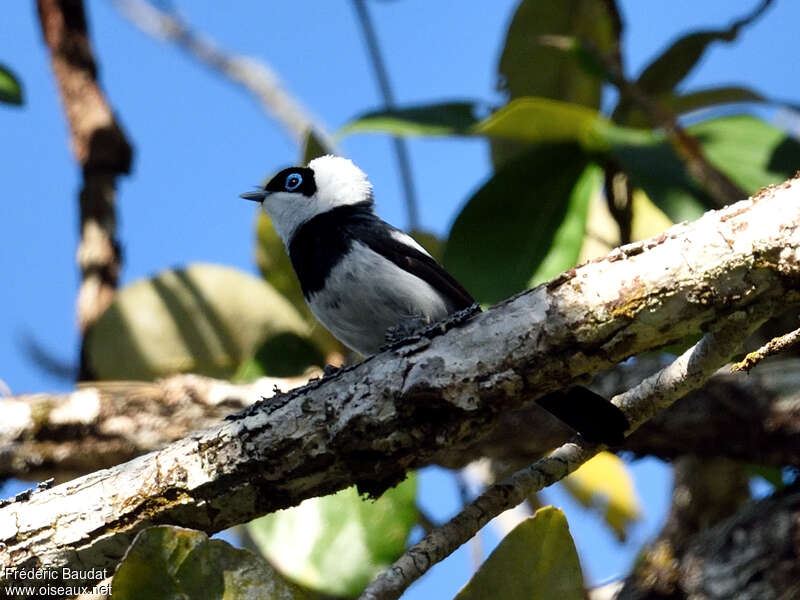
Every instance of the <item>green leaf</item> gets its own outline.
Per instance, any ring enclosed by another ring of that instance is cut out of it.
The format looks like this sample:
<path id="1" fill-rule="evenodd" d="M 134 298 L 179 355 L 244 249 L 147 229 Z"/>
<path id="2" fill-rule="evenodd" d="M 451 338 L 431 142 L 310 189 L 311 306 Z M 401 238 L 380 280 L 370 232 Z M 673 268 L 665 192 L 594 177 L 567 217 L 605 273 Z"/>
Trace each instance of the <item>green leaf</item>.
<path id="1" fill-rule="evenodd" d="M 21 84 L 17 76 L 6 66 L 0 64 L 0 102 L 17 105 L 23 104 L 23 93 Z"/>
<path id="2" fill-rule="evenodd" d="M 148 379 L 180 372 L 190 372 L 219 377 L 230 377 L 244 359 L 251 355 L 266 340 L 276 335 L 290 333 L 303 337 L 308 335 L 309 327 L 293 307 L 267 283 L 238 270 L 217 265 L 197 264 L 184 268 L 164 271 L 152 278 L 132 283 L 119 291 L 111 305 L 87 335 L 88 364 L 99 379 Z"/>
<path id="3" fill-rule="evenodd" d="M 339 130 L 337 136 L 366 132 L 380 132 L 399 136 L 422 135 L 430 136 L 466 134 L 477 121 L 476 114 L 478 103 L 464 102 L 448 102 L 444 103 L 416 106 L 403 109 L 395 109 L 370 112 L 356 118 Z"/>
<path id="4" fill-rule="evenodd" d="M 624 462 L 612 453 L 604 451 L 599 453 L 562 481 L 564 487 L 581 505 L 599 510 L 605 521 L 620 541 L 624 541 L 630 524 L 641 517 L 640 503 L 630 474 Z"/>
<path id="5" fill-rule="evenodd" d="M 484 600 L 496 598 L 506 600 L 582 600 L 586 599 L 579 559 L 564 515 L 559 509 L 549 506 L 537 510 L 534 516 L 520 523 L 505 537 L 454 600 Z"/>
<path id="6" fill-rule="evenodd" d="M 355 488 L 349 488 L 330 496 L 308 499 L 296 507 L 271 514 L 247 524 L 248 531 L 260 550 L 281 573 L 304 586 L 327 594 L 350 597 L 358 596 L 370 580 L 381 570 L 398 558 L 403 552 L 409 532 L 417 520 L 415 504 L 416 479 L 412 474 L 401 484 L 385 493 L 376 501 L 361 499 Z"/>
<path id="7" fill-rule="evenodd" d="M 276 377 L 288 377 L 297 376 L 305 372 L 309 367 L 316 366 L 321 368 L 325 366 L 325 358 L 323 354 L 311 340 L 291 332 L 285 332 L 271 337 L 258 348 L 253 356 L 242 363 L 232 379 L 239 382 L 249 382 L 263 376 Z"/>
<path id="8" fill-rule="evenodd" d="M 715 119 L 702 122 L 688 128 L 688 132 L 698 139 L 708 160 L 726 174 L 737 184 L 749 193 L 754 193 L 763 186 L 780 182 L 792 176 L 800 165 L 800 143 L 781 130 L 755 117 L 747 115 L 742 115 Z"/>
<path id="9" fill-rule="evenodd" d="M 587 164 L 587 158 L 575 144 L 552 145 L 537 145 L 504 165 L 473 196 L 458 216 L 452 227 L 445 251 L 444 264 L 481 303 L 494 303 L 526 288 L 550 251 L 557 232 L 566 219 L 574 188 Z"/>
<path id="10" fill-rule="evenodd" d="M 160 526 L 144 530 L 137 535 L 118 568 L 112 583 L 112 595 L 115 600 L 188 600 L 192 599 L 215 600 L 307 600 L 312 596 L 297 586 L 287 582 L 262 558 L 247 550 L 236 549 L 221 540 L 212 540 L 203 532 L 176 527 Z"/>
<path id="11" fill-rule="evenodd" d="M 470 131 L 475 134 L 520 141 L 532 144 L 569 142 L 579 143 L 586 151 L 601 151 L 607 149 L 607 131 L 611 124 L 595 110 L 575 104 L 541 98 L 521 98 L 511 102 L 506 106 L 473 127 Z"/>
<path id="12" fill-rule="evenodd" d="M 509 27 L 498 69 L 500 75 L 499 90 L 508 93 L 511 99 L 527 96 L 539 96 L 596 108 L 600 106 L 602 81 L 586 72 L 572 57 L 546 43 L 549 36 L 566 36 L 589 40 L 600 53 L 612 52 L 617 48 L 620 24 L 614 3 L 600 0 L 522 0 Z"/>
<path id="13" fill-rule="evenodd" d="M 532 287 L 552 278 L 577 264 L 585 237 L 590 203 L 594 195 L 600 191 L 604 178 L 603 170 L 596 164 L 590 163 L 579 177 L 568 198 L 566 212 L 563 219 L 556 229 L 549 251 L 539 265 L 529 283 L 528 287 Z"/>
<path id="14" fill-rule="evenodd" d="M 645 92 L 651 94 L 660 94 L 670 91 L 687 76 L 696 65 L 711 43 L 718 41 L 732 42 L 736 39 L 741 29 L 757 19 L 768 5 L 768 2 L 762 2 L 751 14 L 735 22 L 728 28 L 695 32 L 686 35 L 676 40 L 663 52 L 646 67 L 637 80 L 639 87 Z"/>

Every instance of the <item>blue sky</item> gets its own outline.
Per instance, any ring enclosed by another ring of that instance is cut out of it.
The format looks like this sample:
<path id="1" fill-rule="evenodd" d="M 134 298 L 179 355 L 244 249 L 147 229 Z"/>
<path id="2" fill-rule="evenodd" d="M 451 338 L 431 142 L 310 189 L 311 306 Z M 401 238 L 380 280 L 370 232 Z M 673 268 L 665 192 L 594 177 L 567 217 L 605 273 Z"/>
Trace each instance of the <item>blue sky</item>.
<path id="1" fill-rule="evenodd" d="M 136 150 L 133 174 L 120 183 L 118 212 L 124 253 L 123 284 L 170 266 L 199 261 L 222 263 L 254 272 L 254 206 L 236 198 L 270 172 L 296 161 L 299 152 L 282 131 L 247 94 L 175 50 L 140 33 L 119 15 L 109 0 L 86 0 L 102 82 Z M 78 170 L 70 154 L 65 123 L 31 2 L 6 2 L 0 22 L 0 61 L 15 69 L 25 84 L 26 104 L 21 109 L 0 105 L 0 283 L 0 379 L 15 393 L 70 389 L 71 383 L 41 371 L 22 350 L 22 340 L 29 335 L 63 362 L 74 363 L 78 342 L 75 319 Z M 332 131 L 356 115 L 379 105 L 379 97 L 349 1 L 241 2 L 221 4 L 207 0 L 174 2 L 196 29 L 205 32 L 230 51 L 263 59 L 277 71 L 287 87 Z M 499 52 L 516 0 L 454 3 L 396 0 L 369 2 L 399 104 L 409 104 L 457 98 L 500 100 L 494 89 Z M 778 0 L 757 24 L 747 29 L 734 44 L 716 44 L 684 84 L 685 89 L 724 84 L 746 85 L 772 97 L 800 103 L 800 68 L 794 54 L 800 3 Z M 424 228 L 444 234 L 462 204 L 490 172 L 487 147 L 479 140 L 411 140 L 412 169 Z M 669 40 L 690 29 L 721 26 L 750 11 L 757 1 L 624 1 L 620 2 L 627 25 L 623 44 L 628 73 L 637 73 Z M 362 135 L 345 139 L 340 148 L 371 176 L 381 216 L 401 227 L 406 225 L 396 168 L 387 138 Z M 620 546 L 585 511 L 570 508 L 569 517 L 590 582 L 619 576 L 630 564 L 636 544 Z M 656 461 L 640 461 L 634 466 L 648 519 L 633 532 L 638 543 L 659 529 L 669 489 L 667 470 Z M 443 597 L 455 592 L 466 578 L 468 555 L 463 550 L 410 593 L 408 598 Z M 457 505 L 452 481 L 438 471 L 428 471 L 421 482 L 425 501 L 441 519 Z M 556 492 L 550 497 L 562 504 L 569 502 Z"/>

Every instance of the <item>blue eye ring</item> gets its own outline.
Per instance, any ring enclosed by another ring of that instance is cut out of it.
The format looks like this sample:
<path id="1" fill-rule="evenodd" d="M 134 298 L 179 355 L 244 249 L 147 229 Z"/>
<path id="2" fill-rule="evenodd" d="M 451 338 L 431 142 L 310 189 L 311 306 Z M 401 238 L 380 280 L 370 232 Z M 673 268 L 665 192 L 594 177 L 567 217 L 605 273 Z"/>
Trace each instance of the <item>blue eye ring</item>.
<path id="1" fill-rule="evenodd" d="M 287 191 L 292 192 L 299 188 L 303 181 L 303 177 L 298 173 L 292 173 L 287 176 L 284 187 Z"/>

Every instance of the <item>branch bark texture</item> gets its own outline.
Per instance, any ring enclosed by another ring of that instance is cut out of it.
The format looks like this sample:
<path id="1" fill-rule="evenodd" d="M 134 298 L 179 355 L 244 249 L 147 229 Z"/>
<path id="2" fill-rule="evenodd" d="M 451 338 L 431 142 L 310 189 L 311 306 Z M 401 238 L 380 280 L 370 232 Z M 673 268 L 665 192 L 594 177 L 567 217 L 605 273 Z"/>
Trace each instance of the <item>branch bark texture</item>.
<path id="1" fill-rule="evenodd" d="M 795 180 L 719 211 L 709 213 L 695 223 L 678 225 L 658 237 L 618 249 L 605 258 L 571 270 L 555 280 L 468 319 L 439 325 L 338 374 L 256 405 L 218 426 L 192 435 L 165 448 L 122 465 L 77 479 L 0 508 L 0 563 L 9 566 L 113 566 L 138 531 L 152 524 L 171 523 L 212 532 L 356 483 L 365 492 L 378 493 L 401 479 L 407 470 L 430 464 L 439 450 L 469 446 L 491 429 L 503 412 L 515 409 L 546 393 L 585 381 L 594 373 L 638 353 L 656 348 L 731 319 L 745 319 L 756 313 L 759 320 L 800 301 L 800 181 Z M 640 419 L 637 407 L 626 407 L 634 422 Z"/>
<path id="2" fill-rule="evenodd" d="M 116 289 L 121 263 L 120 247 L 116 238 L 115 189 L 117 176 L 129 173 L 133 154 L 132 149 L 98 82 L 97 65 L 91 49 L 86 16 L 82 0 L 37 0 L 41 30 L 50 54 L 52 67 L 65 110 L 70 131 L 72 150 L 84 176 L 79 198 L 80 210 L 80 243 L 76 257 L 82 274 L 77 303 L 77 315 L 81 334 L 89 328 L 110 304 Z M 89 374 L 81 373 L 83 379 Z"/>

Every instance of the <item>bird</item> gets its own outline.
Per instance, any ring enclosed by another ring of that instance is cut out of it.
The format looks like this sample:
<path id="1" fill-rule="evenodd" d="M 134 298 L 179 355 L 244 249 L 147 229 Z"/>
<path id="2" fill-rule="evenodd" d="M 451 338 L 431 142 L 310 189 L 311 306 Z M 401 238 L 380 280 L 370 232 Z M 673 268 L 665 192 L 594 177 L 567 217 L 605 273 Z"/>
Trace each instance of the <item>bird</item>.
<path id="1" fill-rule="evenodd" d="M 307 304 L 319 322 L 347 347 L 366 357 L 379 352 L 386 345 L 387 333 L 410 324 L 419 327 L 437 322 L 456 312 L 474 306 L 476 302 L 465 288 L 410 236 L 382 220 L 375 212 L 372 186 L 365 173 L 350 160 L 341 156 L 325 155 L 312 160 L 305 166 L 292 166 L 279 171 L 264 186 L 239 196 L 259 203 L 285 246 Z M 537 399 L 540 405 L 592 442 L 619 444 L 629 423 L 618 407 L 584 387 L 575 387 L 563 392 L 555 392 Z"/>

